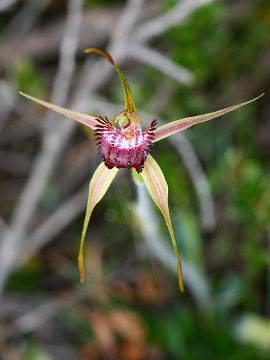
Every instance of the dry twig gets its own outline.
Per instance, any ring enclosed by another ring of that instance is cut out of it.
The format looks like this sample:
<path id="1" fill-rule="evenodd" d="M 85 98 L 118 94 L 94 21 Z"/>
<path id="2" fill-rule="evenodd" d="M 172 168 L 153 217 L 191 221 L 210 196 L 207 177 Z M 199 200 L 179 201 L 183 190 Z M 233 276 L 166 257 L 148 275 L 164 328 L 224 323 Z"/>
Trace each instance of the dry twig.
<path id="1" fill-rule="evenodd" d="M 134 45 L 130 47 L 129 53 L 131 57 L 143 63 L 148 64 L 157 69 L 166 75 L 179 82 L 184 84 L 189 85 L 194 81 L 194 78 L 190 71 L 185 68 L 174 63 L 167 57 L 156 51 L 146 46 Z"/>
<path id="2" fill-rule="evenodd" d="M 52 170 L 60 151 L 61 147 L 57 131 L 55 131 L 55 127 L 50 125 L 52 121 L 52 114 L 49 114 L 47 120 L 48 126 L 44 133 L 43 142 L 43 146 L 36 160 L 30 177 L 22 193 L 12 219 L 8 232 L 3 236 L 0 249 L 0 291 L 2 290 L 7 276 L 14 266 L 22 248 L 22 243 L 25 238 L 28 224 L 34 212 L 38 202 L 40 194 Z M 68 16 L 65 35 L 61 46 L 59 67 L 54 86 L 52 100 L 59 100 L 62 105 L 65 103 L 70 83 L 74 68 L 74 62 L 78 38 L 78 32 L 80 23 L 81 7 L 81 1 L 75 0 L 69 0 Z"/>
<path id="3" fill-rule="evenodd" d="M 17 0 L 1 0 L 0 7 L 0 12 L 6 11 L 10 9 L 9 8 L 16 4 L 19 1 Z"/>

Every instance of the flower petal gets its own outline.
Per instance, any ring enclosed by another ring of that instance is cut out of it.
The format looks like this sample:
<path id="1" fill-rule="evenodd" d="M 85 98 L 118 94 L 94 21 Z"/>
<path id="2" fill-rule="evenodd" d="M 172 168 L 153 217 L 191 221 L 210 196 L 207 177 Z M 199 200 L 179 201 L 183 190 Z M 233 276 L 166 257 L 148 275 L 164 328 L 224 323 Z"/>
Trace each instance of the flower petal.
<path id="1" fill-rule="evenodd" d="M 73 119 L 91 128 L 92 129 L 96 128 L 95 127 L 98 123 L 96 120 L 96 118 L 90 115 L 84 114 L 67 109 L 50 103 L 43 100 L 38 99 L 22 92 L 18 92 L 23 96 L 44 106 L 61 114 L 65 116 Z"/>
<path id="2" fill-rule="evenodd" d="M 154 133 L 155 138 L 153 142 L 158 141 L 178 132 L 183 130 L 195 124 L 203 122 L 220 116 L 237 109 L 254 101 L 258 99 L 264 95 L 263 93 L 257 97 L 246 102 L 241 103 L 236 105 L 219 110 L 215 112 L 205 114 L 181 119 L 171 122 L 156 129 Z"/>
<path id="3" fill-rule="evenodd" d="M 87 48 L 84 53 L 88 53 L 93 52 L 105 57 L 114 67 L 118 73 L 122 82 L 124 88 L 125 98 L 125 110 L 130 113 L 134 113 L 136 112 L 130 88 L 125 76 L 118 66 L 117 66 L 109 53 L 104 50 L 97 48 L 93 47 L 91 48 Z"/>
<path id="4" fill-rule="evenodd" d="M 78 262 L 80 274 L 80 278 L 81 282 L 84 282 L 84 258 L 83 260 L 84 242 L 86 233 L 90 217 L 95 206 L 103 197 L 107 191 L 109 187 L 119 170 L 117 168 L 109 169 L 102 162 L 96 170 L 90 182 L 89 187 L 89 192 L 86 213 L 84 221 L 83 229 L 81 237 L 80 247 L 78 259 Z"/>
<path id="5" fill-rule="evenodd" d="M 184 290 L 181 264 L 177 246 L 171 222 L 168 204 L 168 186 L 165 179 L 163 174 L 159 166 L 150 154 L 149 154 L 145 163 L 144 168 L 141 175 L 154 202 L 160 210 L 164 217 L 172 240 L 177 260 L 178 267 L 179 285 L 181 292 L 185 291 Z"/>

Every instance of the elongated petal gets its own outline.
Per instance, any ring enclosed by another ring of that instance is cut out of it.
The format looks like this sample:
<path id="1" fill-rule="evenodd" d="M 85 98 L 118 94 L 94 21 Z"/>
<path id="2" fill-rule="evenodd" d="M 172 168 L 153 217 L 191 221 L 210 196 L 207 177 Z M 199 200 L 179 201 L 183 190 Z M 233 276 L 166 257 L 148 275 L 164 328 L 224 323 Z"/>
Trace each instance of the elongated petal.
<path id="1" fill-rule="evenodd" d="M 93 52 L 105 57 L 114 67 L 118 73 L 122 82 L 124 90 L 125 98 L 125 110 L 126 110 L 130 113 L 134 113 L 136 112 L 130 88 L 125 76 L 118 66 L 117 66 L 109 53 L 104 50 L 97 48 L 93 47 L 91 48 L 87 48 L 84 53 L 88 53 Z"/>
<path id="2" fill-rule="evenodd" d="M 179 285 L 181 292 L 185 291 L 184 290 L 181 264 L 178 250 L 171 222 L 168 204 L 168 187 L 162 171 L 157 163 L 150 154 L 149 154 L 145 163 L 144 168 L 141 175 L 154 202 L 160 210 L 164 217 L 172 240 L 177 260 L 178 267 Z"/>
<path id="3" fill-rule="evenodd" d="M 165 138 L 179 131 L 181 131 L 195 124 L 207 121 L 218 117 L 246 105 L 258 99 L 265 94 L 261 94 L 261 95 L 257 97 L 246 102 L 241 103 L 236 105 L 219 110 L 215 112 L 205 114 L 181 119 L 171 122 L 156 129 L 154 133 L 154 138 L 155 136 L 154 142 Z"/>
<path id="4" fill-rule="evenodd" d="M 65 116 L 73 119 L 91 128 L 91 129 L 95 129 L 95 127 L 98 123 L 96 120 L 96 118 L 90 115 L 84 114 L 67 109 L 50 103 L 43 100 L 38 99 L 22 92 L 18 92 L 23 96 L 46 107 L 47 108 L 52 110 Z"/>
<path id="5" fill-rule="evenodd" d="M 78 259 L 78 262 L 80 274 L 80 278 L 81 282 L 84 282 L 84 257 L 83 259 L 84 243 L 85 237 L 91 214 L 96 204 L 102 199 L 119 170 L 118 168 L 108 169 L 102 162 L 96 170 L 90 182 L 89 187 L 89 192 L 86 213 L 84 221 L 83 229 L 81 237 L 80 247 Z"/>

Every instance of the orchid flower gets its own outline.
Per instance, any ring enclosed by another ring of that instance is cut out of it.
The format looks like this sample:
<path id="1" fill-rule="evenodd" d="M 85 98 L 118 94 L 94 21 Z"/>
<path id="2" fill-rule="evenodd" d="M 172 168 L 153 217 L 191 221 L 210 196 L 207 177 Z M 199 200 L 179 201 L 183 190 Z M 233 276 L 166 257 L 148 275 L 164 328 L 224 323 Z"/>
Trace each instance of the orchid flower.
<path id="1" fill-rule="evenodd" d="M 180 258 L 172 226 L 168 204 L 168 187 L 163 173 L 158 164 L 149 153 L 154 142 L 156 142 L 196 124 L 215 118 L 237 109 L 254 101 L 263 95 L 263 94 L 251 100 L 220 110 L 211 113 L 180 119 L 156 128 L 157 120 L 153 120 L 148 128 L 142 132 L 139 116 L 136 111 L 129 85 L 123 73 L 115 63 L 110 55 L 106 51 L 96 48 L 89 48 L 84 51 L 87 53 L 93 52 L 105 57 L 114 67 L 120 77 L 124 88 L 125 102 L 125 109 L 119 113 L 114 122 L 118 125 L 117 129 L 107 118 L 91 116 L 60 107 L 21 92 L 20 94 L 42 105 L 63 115 L 73 119 L 89 127 L 94 130 L 96 136 L 98 152 L 102 160 L 95 172 L 90 182 L 87 206 L 81 238 L 78 260 L 81 282 L 84 282 L 84 258 L 83 254 L 84 244 L 87 229 L 92 212 L 97 203 L 102 199 L 118 172 L 120 168 L 134 168 L 145 184 L 152 199 L 161 212 L 165 220 L 173 245 L 177 260 L 179 285 L 181 292 L 184 291 L 182 272 Z"/>

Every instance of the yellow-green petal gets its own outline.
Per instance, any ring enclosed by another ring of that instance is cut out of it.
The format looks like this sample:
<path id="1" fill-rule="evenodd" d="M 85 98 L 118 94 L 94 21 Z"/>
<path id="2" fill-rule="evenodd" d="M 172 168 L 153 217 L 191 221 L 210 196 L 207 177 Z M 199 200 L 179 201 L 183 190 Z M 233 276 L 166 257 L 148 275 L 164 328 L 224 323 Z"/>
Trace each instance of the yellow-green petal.
<path id="1" fill-rule="evenodd" d="M 181 292 L 184 292 L 184 289 L 182 273 L 181 263 L 176 241 L 174 234 L 170 217 L 169 209 L 168 204 L 168 186 L 162 171 L 157 163 L 150 154 L 147 159 L 144 165 L 144 168 L 141 175 L 145 183 L 150 195 L 152 199 L 159 209 L 163 215 L 171 237 L 177 259 L 178 269 L 179 287 Z"/>
<path id="2" fill-rule="evenodd" d="M 80 281 L 83 282 L 85 277 L 84 270 L 84 259 L 83 255 L 84 247 L 84 243 L 87 229 L 92 212 L 96 204 L 102 199 L 119 170 L 118 168 L 109 169 L 105 166 L 103 162 L 98 166 L 90 182 L 89 187 L 89 193 L 88 197 L 87 206 L 81 238 L 79 254 L 78 258 L 78 262 L 80 274 Z"/>
<path id="3" fill-rule="evenodd" d="M 125 98 L 125 110 L 129 113 L 135 113 L 136 111 L 135 107 L 130 88 L 125 76 L 118 66 L 117 66 L 109 53 L 104 50 L 98 49 L 100 48 L 90 47 L 92 48 L 87 48 L 84 53 L 88 53 L 93 52 L 105 57 L 114 67 L 118 73 L 122 82 L 124 88 Z"/>

